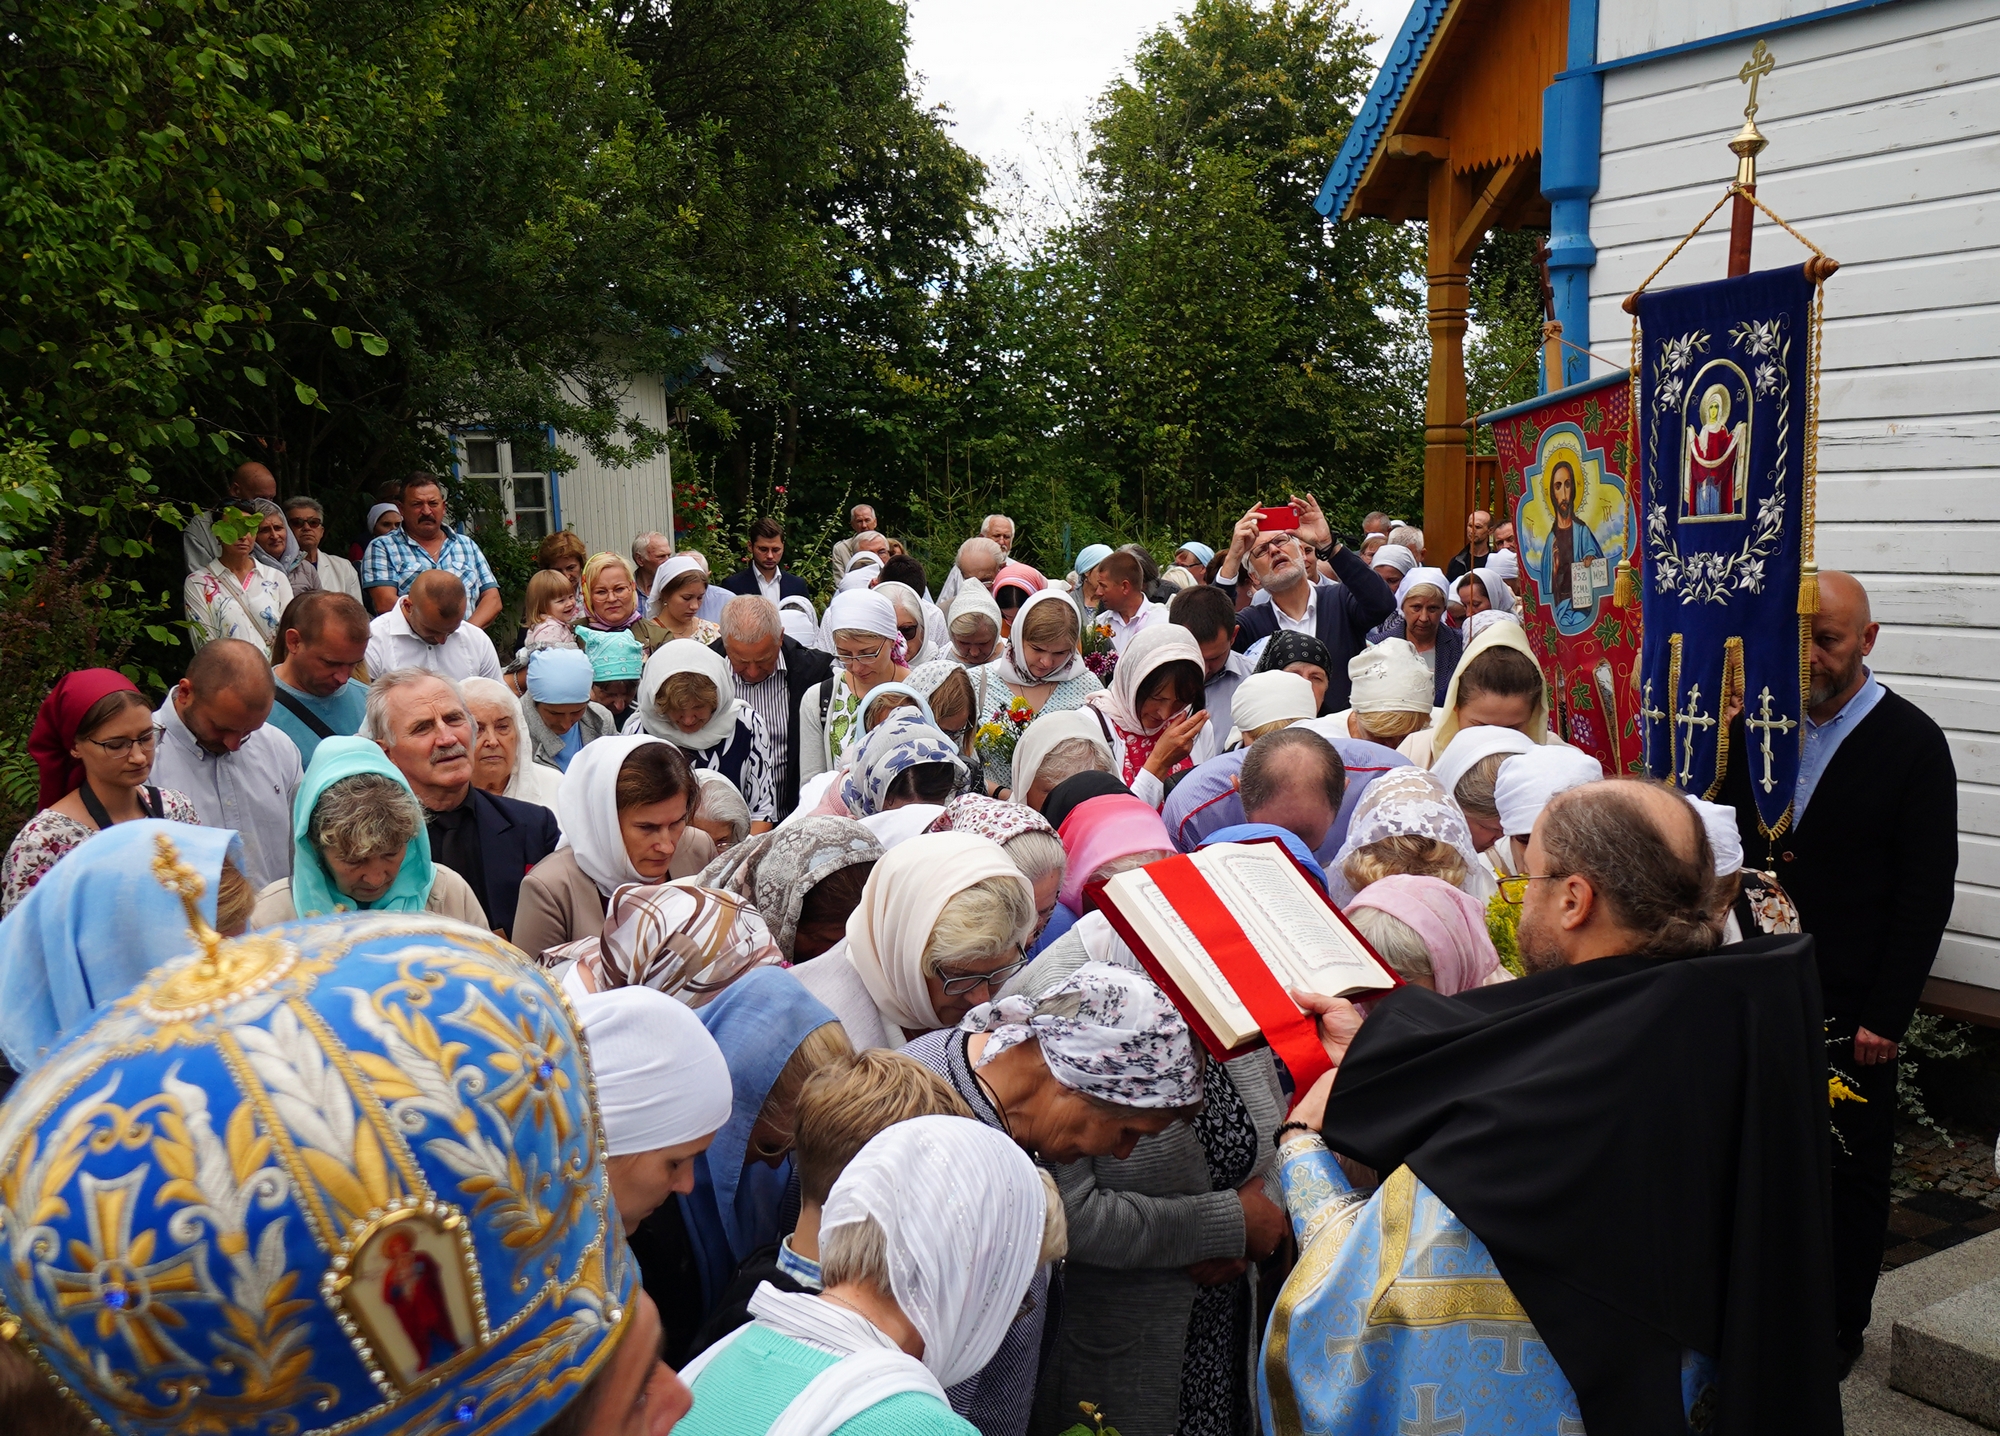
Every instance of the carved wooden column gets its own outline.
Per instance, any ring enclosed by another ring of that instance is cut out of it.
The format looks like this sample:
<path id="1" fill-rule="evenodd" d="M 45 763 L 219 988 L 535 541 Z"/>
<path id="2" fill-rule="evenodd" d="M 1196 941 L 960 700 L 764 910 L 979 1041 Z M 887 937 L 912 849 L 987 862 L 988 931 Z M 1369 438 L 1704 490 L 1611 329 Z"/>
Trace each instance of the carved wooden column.
<path id="1" fill-rule="evenodd" d="M 1424 518 L 1426 562 L 1439 567 L 1462 546 L 1467 513 L 1464 342 L 1469 301 L 1469 266 L 1458 250 L 1458 231 L 1467 206 L 1463 183 L 1453 172 L 1446 147 L 1446 153 L 1431 156 L 1427 210 L 1428 234 L 1428 326 L 1431 348 L 1426 400 Z"/>

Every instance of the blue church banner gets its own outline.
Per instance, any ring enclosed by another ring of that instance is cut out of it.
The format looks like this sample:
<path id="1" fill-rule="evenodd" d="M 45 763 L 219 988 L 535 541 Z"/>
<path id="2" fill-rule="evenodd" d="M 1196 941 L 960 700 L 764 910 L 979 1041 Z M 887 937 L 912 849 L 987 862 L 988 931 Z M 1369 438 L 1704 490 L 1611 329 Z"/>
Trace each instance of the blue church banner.
<path id="1" fill-rule="evenodd" d="M 1807 583 L 1801 541 L 1811 520 L 1814 285 L 1794 266 L 1639 296 L 1635 427 L 1643 496 L 1640 712 L 1647 769 L 1692 794 L 1713 794 L 1729 760 L 1729 711 L 1740 700 L 1753 796 L 1765 831 L 1776 836 L 1788 821 L 1801 750 L 1809 622 L 1800 612 L 1816 607 L 1815 583 Z"/>

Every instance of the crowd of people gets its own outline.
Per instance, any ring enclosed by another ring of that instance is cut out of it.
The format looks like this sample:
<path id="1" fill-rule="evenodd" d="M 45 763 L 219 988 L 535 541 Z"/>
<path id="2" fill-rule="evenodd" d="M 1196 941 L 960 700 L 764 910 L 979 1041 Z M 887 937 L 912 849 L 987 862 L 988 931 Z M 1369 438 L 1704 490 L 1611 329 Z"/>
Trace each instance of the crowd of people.
<path id="1" fill-rule="evenodd" d="M 1475 512 L 1462 550 L 1435 568 L 1417 527 L 1374 513 L 1351 541 L 1303 494 L 1285 528 L 1254 508 L 1216 546 L 1086 548 L 1058 575 L 1017 558 L 1013 520 L 988 516 L 940 583 L 859 504 L 824 608 L 785 563 L 784 528 L 760 519 L 735 573 L 647 532 L 620 555 L 551 534 L 501 652 L 499 584 L 427 473 L 375 508 L 350 558 L 327 551 L 324 510 L 248 464 L 185 534 L 193 660 L 157 706 L 115 670 L 70 672 L 46 695 L 31 739 L 41 803 L 0 862 L 0 1046 L 12 1085 L 0 1140 L 0 1407 L 20 1430 L 240 1428 L 581 1433 L 1060 1433 L 1097 1414 L 1127 1436 L 1312 1431 L 1837 1430 L 1837 1382 L 1861 1347 L 1885 1225 L 1895 1057 L 1951 905 L 1953 777 L 1941 734 L 1865 667 L 1876 631 L 1860 584 L 1822 573 L 1802 771 L 1790 834 L 1760 837 L 1740 740 L 1718 803 L 1603 769 L 1557 734 L 1512 528 Z M 1302 1084 L 1269 1049 L 1217 1052 L 1096 902 L 1116 875 L 1226 842 L 1277 844 L 1403 984 L 1367 1005 L 1300 991 L 1333 1070 Z"/>

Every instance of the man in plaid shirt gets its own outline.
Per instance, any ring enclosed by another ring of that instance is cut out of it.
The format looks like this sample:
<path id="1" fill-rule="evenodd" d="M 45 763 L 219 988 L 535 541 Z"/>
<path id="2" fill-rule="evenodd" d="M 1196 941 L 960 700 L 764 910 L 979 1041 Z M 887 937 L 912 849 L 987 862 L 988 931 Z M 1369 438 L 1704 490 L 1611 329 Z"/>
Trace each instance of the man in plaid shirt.
<path id="1" fill-rule="evenodd" d="M 418 471 L 405 481 L 398 504 L 404 521 L 400 528 L 371 540 L 364 553 L 360 578 L 371 612 L 378 614 L 388 611 L 409 588 L 416 575 L 431 568 L 449 570 L 461 579 L 467 595 L 468 623 L 483 630 L 501 610 L 501 597 L 497 581 L 480 549 L 469 535 L 446 526 L 443 487 L 434 475 Z"/>

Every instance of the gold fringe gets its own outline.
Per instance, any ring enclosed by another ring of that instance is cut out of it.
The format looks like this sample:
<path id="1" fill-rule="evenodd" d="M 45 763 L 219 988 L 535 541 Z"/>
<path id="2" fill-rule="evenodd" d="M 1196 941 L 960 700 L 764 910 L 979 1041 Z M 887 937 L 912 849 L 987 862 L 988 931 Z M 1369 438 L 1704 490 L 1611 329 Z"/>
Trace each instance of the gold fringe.
<path id="1" fill-rule="evenodd" d="M 1635 572 L 1628 558 L 1622 558 L 1617 565 L 1613 597 L 1613 606 L 1621 609 L 1633 607 L 1637 603 L 1636 580 Z"/>
<path id="2" fill-rule="evenodd" d="M 1819 611 L 1820 600 L 1818 576 L 1816 566 L 1807 563 L 1802 569 L 1797 606 L 1797 613 L 1802 616 L 1816 615 Z"/>
<path id="3" fill-rule="evenodd" d="M 1681 632 L 1669 636 L 1670 655 L 1668 680 L 1670 701 L 1667 712 L 1669 747 L 1669 783 L 1679 786 L 1678 729 L 1676 718 L 1678 713 L 1683 640 Z"/>
<path id="4" fill-rule="evenodd" d="M 1725 780 L 1730 752 L 1729 722 L 1726 717 L 1732 707 L 1741 707 L 1744 697 L 1745 683 L 1744 660 L 1744 642 L 1741 636 L 1732 636 L 1725 641 L 1725 655 L 1720 694 L 1717 701 L 1718 743 L 1714 779 L 1702 796 L 1706 801 L 1713 801 L 1720 791 Z"/>

